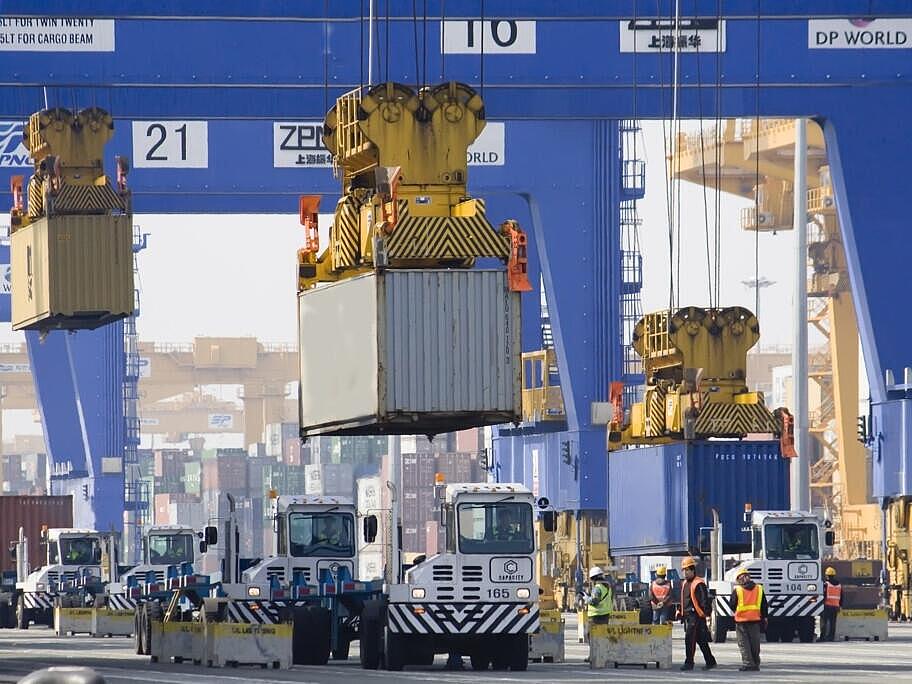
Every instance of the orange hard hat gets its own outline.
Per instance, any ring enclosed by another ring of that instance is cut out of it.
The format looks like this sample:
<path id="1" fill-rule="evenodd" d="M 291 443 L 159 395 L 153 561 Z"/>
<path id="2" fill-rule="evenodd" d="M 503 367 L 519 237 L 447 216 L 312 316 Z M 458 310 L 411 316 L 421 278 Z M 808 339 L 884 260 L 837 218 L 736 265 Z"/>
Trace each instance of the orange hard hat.
<path id="1" fill-rule="evenodd" d="M 692 568 L 696 568 L 697 562 L 693 557 L 687 557 L 682 563 L 682 569 Z"/>

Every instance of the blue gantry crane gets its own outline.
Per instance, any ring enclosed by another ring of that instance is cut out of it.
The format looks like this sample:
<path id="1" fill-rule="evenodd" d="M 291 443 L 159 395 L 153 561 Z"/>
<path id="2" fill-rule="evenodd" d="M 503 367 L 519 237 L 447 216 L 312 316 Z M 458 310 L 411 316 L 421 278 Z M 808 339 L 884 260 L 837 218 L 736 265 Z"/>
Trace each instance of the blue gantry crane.
<path id="1" fill-rule="evenodd" d="M 525 446 L 540 440 L 539 458 L 560 474 L 540 484 L 542 494 L 573 509 L 605 508 L 605 433 L 592 425 L 591 404 L 608 398 L 610 382 L 638 373 L 624 364 L 622 327 L 634 314 L 639 261 L 621 239 L 636 222 L 622 188 L 633 157 L 623 143 L 627 121 L 659 118 L 814 117 L 824 128 L 871 390 L 871 446 L 874 456 L 874 493 L 885 506 L 912 498 L 910 458 L 912 415 L 906 317 L 896 314 L 906 241 L 903 172 L 912 148 L 903 123 L 912 91 L 906 48 L 861 40 L 861 32 L 907 33 L 912 12 L 887 1 L 825 0 L 809 8 L 784 0 L 698 0 L 676 15 L 672 0 L 655 3 L 539 0 L 429 2 L 417 28 L 426 59 L 416 60 L 412 4 L 389 0 L 389 19 L 373 27 L 382 58 L 369 66 L 361 3 L 350 0 L 313 8 L 226 0 L 215 11 L 209 4 L 139 1 L 126 8 L 111 0 L 78 11 L 62 0 L 10 0 L 4 10 L 27 17 L 92 17 L 91 50 L 68 53 L 11 51 L 0 54 L 7 86 L 0 95 L 0 119 L 17 121 L 41 104 L 44 96 L 99 100 L 118 117 L 112 148 L 132 150 L 137 211 L 293 213 L 299 193 L 338 196 L 317 132 L 327 101 L 372 79 L 419 84 L 457 78 L 482 91 L 491 125 L 488 138 L 477 142 L 470 190 L 488 199 L 488 213 L 516 217 L 530 234 L 529 279 L 543 286 L 567 426 L 523 425 L 504 437 L 522 446 L 522 477 L 533 485 Z M 543 349 L 540 298 L 525 299 L 523 348 L 530 352 Z M 252 61 L 246 51 L 218 49 L 233 44 L 286 46 L 286 60 Z M 563 441 L 571 444 L 569 464 L 561 465 Z M 516 477 L 520 458 L 504 459 Z"/>

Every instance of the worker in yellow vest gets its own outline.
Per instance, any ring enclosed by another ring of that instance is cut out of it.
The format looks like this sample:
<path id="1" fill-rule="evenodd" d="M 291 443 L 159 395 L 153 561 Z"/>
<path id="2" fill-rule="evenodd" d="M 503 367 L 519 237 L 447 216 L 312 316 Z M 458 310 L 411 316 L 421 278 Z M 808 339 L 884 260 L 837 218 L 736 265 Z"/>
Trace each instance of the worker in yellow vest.
<path id="1" fill-rule="evenodd" d="M 685 649 L 686 659 L 680 669 L 686 671 L 694 669 L 694 656 L 698 645 L 705 661 L 703 669 L 708 671 L 718 665 L 709 645 L 710 636 L 706 621 L 707 616 L 712 609 L 712 604 L 705 580 L 696 573 L 696 559 L 688 557 L 681 563 L 685 579 L 681 588 L 680 617 L 684 623 L 685 633 Z"/>
<path id="2" fill-rule="evenodd" d="M 843 602 L 842 586 L 836 576 L 836 570 L 831 566 L 825 569 L 826 580 L 823 585 L 824 589 L 823 593 L 824 605 L 823 613 L 821 617 L 821 632 L 818 641 L 834 641 L 837 616 L 841 609 Z"/>
<path id="3" fill-rule="evenodd" d="M 667 578 L 667 571 L 665 566 L 658 566 L 655 571 L 656 576 L 650 586 L 650 602 L 653 612 L 652 624 L 665 624 L 667 620 L 668 607 L 671 595 L 671 585 Z"/>
<path id="4" fill-rule="evenodd" d="M 747 568 L 742 568 L 738 573 L 736 579 L 737 583 L 730 597 L 730 605 L 733 611 L 738 643 L 742 661 L 741 671 L 760 671 L 760 635 L 765 626 L 768 616 L 768 608 L 764 590 L 762 586 L 753 582 Z"/>
<path id="5" fill-rule="evenodd" d="M 598 565 L 590 569 L 589 576 L 591 585 L 589 593 L 586 598 L 587 608 L 587 617 L 589 624 L 607 624 L 613 608 L 613 590 L 609 579 Z"/>

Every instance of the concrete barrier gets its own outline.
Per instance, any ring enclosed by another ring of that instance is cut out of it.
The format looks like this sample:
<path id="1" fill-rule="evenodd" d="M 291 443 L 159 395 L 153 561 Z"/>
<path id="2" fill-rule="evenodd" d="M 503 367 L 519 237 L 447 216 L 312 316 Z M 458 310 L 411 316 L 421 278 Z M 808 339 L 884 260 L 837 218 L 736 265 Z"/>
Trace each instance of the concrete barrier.
<path id="1" fill-rule="evenodd" d="M 559 610 L 542 610 L 540 614 L 540 630 L 530 636 L 529 653 L 529 660 L 535 662 L 544 662 L 563 663 L 565 659 L 565 644 L 564 639 L 565 621 Z"/>
<path id="2" fill-rule="evenodd" d="M 206 624 L 205 635 L 206 646 L 205 659 L 207 665 L 220 667 L 242 665 L 258 665 L 276 668 L 291 668 L 293 664 L 292 644 L 293 626 L 287 623 L 277 624 L 244 624 L 215 622 Z"/>
<path id="3" fill-rule="evenodd" d="M 103 607 L 92 608 L 91 635 L 95 637 L 130 636 L 134 634 L 134 610 L 120 610 Z"/>
<path id="4" fill-rule="evenodd" d="M 204 624 L 197 622 L 164 622 L 154 619 L 151 623 L 151 633 L 150 654 L 152 662 L 170 662 L 181 663 L 187 660 L 191 661 L 195 664 L 201 664 L 205 648 Z"/>
<path id="5" fill-rule="evenodd" d="M 616 668 L 623 665 L 637 665 L 645 668 L 654 665 L 658 668 L 670 668 L 672 664 L 672 625 L 607 624 L 609 625 L 591 625 L 589 637 L 590 649 L 590 669 L 603 669 L 611 666 Z"/>
<path id="6" fill-rule="evenodd" d="M 640 624 L 640 614 L 638 610 L 631 610 L 627 611 L 613 611 L 610 615 L 609 624 L 635 625 Z"/>
<path id="7" fill-rule="evenodd" d="M 72 608 L 54 607 L 54 629 L 57 636 L 77 634 L 80 633 L 91 634 L 92 628 L 92 608 Z"/>
<path id="8" fill-rule="evenodd" d="M 842 609 L 839 614 L 836 621 L 835 640 L 840 641 L 855 639 L 863 639 L 869 641 L 886 641 L 888 634 L 888 618 L 886 610 L 876 609 Z"/>

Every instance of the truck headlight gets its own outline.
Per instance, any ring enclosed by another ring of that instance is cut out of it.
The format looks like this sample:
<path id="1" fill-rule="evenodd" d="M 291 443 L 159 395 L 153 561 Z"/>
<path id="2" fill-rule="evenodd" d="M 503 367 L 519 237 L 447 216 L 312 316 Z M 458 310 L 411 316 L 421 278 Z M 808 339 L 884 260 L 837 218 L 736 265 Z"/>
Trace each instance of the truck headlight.
<path id="1" fill-rule="evenodd" d="M 522 599 L 528 599 L 530 596 L 530 590 L 527 588 L 518 588 L 516 592 L 517 598 Z"/>
<path id="2" fill-rule="evenodd" d="M 411 588 L 411 597 L 414 599 L 424 599 L 426 595 L 425 589 L 421 587 Z"/>
<path id="3" fill-rule="evenodd" d="M 812 592 L 813 592 L 817 591 L 817 587 L 816 584 L 808 584 L 807 587 L 807 591 Z"/>
<path id="4" fill-rule="evenodd" d="M 247 593 L 248 597 L 259 597 L 261 593 L 260 587 L 256 586 L 251 586 L 247 588 Z"/>

